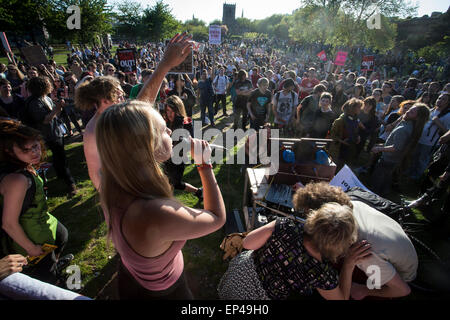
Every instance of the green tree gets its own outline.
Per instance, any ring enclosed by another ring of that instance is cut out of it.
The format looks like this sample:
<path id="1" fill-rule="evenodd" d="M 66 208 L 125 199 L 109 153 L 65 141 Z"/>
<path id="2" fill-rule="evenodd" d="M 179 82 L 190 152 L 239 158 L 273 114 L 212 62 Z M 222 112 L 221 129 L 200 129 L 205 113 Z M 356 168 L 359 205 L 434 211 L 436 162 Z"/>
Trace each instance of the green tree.
<path id="1" fill-rule="evenodd" d="M 181 23 L 174 18 L 168 5 L 163 3 L 162 0 L 156 3 L 153 7 L 146 8 L 143 13 L 143 23 L 149 33 L 149 39 L 152 41 L 162 41 L 173 36 L 177 32 L 181 31 Z"/>
<path id="2" fill-rule="evenodd" d="M 375 4 L 370 0 L 303 0 L 303 6 L 294 13 L 288 20 L 290 37 L 295 40 L 312 43 L 317 41 L 325 44 L 329 44 L 334 47 L 341 46 L 349 47 L 356 46 L 362 46 L 373 47 L 383 52 L 393 48 L 395 43 L 396 31 L 395 25 L 386 17 L 407 16 L 415 12 L 417 8 L 410 5 L 406 0 L 389 0 L 379 1 Z M 381 18 L 381 29 L 369 29 L 366 22 L 375 14 L 379 13 Z"/>
<path id="3" fill-rule="evenodd" d="M 142 14 L 143 8 L 139 2 L 133 2 L 125 0 L 122 0 L 122 2 L 116 3 L 114 6 L 115 10 L 114 14 L 115 30 L 116 35 L 122 36 L 127 39 L 135 41 L 139 39 L 143 32 Z"/>

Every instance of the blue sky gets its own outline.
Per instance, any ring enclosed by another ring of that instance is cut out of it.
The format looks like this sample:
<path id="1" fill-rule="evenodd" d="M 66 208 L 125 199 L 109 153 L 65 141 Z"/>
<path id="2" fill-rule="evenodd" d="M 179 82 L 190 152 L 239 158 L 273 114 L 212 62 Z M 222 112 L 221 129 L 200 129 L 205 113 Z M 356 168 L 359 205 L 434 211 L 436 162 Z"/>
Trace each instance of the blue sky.
<path id="1" fill-rule="evenodd" d="M 244 10 L 244 17 L 251 19 L 263 19 L 274 14 L 289 14 L 301 5 L 301 0 L 231 0 L 227 1 L 221 0 L 164 0 L 164 3 L 168 4 L 172 10 L 172 14 L 179 20 L 184 21 L 192 18 L 193 14 L 194 16 L 208 23 L 216 19 L 222 19 L 222 14 L 223 2 L 232 3 L 236 4 L 236 17 L 240 17 Z M 418 12 L 418 16 L 422 16 L 426 14 L 430 15 L 434 11 L 446 12 L 450 4 L 450 0 L 406 0 L 412 3 L 418 3 L 419 7 Z M 144 8 L 148 5 L 153 6 L 157 0 L 131 0 L 140 2 Z M 108 0 L 109 3 L 114 3 L 115 0 Z"/>

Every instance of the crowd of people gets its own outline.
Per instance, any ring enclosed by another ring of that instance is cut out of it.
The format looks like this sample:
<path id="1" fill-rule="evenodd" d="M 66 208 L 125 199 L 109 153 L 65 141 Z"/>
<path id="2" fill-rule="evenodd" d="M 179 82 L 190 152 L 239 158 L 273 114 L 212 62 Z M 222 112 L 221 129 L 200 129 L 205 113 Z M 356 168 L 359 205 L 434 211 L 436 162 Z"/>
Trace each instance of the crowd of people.
<path id="1" fill-rule="evenodd" d="M 68 198 L 77 194 L 76 181 L 71 173 L 64 149 L 65 141 L 77 132 L 83 135 L 84 153 L 91 181 L 100 195 L 100 202 L 108 228 L 108 235 L 120 256 L 118 286 L 120 299 L 193 299 L 185 277 L 182 249 L 187 241 L 219 230 L 226 222 L 226 208 L 211 164 L 211 149 L 208 142 L 192 138 L 194 116 L 204 126 L 216 127 L 221 118 L 232 117 L 234 129 L 279 129 L 282 136 L 290 138 L 328 138 L 332 140 L 326 150 L 339 169 L 348 164 L 358 174 L 368 173 L 370 190 L 389 199 L 393 183 L 404 177 L 421 186 L 423 194 L 410 207 L 424 207 L 436 200 L 444 200 L 449 178 L 450 83 L 412 76 L 385 78 L 381 71 L 363 72 L 337 67 L 328 70 L 320 60 L 298 54 L 302 48 L 284 51 L 277 41 L 258 40 L 253 43 L 229 41 L 219 47 L 201 43 L 193 53 L 192 73 L 171 74 L 170 70 L 182 63 L 192 50 L 191 37 L 178 33 L 167 45 L 151 43 L 138 48 L 126 42 L 119 47 L 137 49 L 136 72 L 124 73 L 116 56 L 106 47 L 70 47 L 66 67 L 50 60 L 48 64 L 35 67 L 20 61 L 0 66 L 0 198 L 2 206 L 2 239 L 0 267 L 0 294 L 10 298 L 21 297 L 11 289 L 29 282 L 28 298 L 86 298 L 43 282 L 57 284 L 58 273 L 74 258 L 70 255 L 61 256 L 70 232 L 48 211 L 39 170 L 47 149 L 52 150 L 52 165 L 58 178 L 66 184 Z M 400 297 L 410 294 L 408 283 L 415 279 L 418 262 L 414 247 L 398 223 L 367 205 L 352 201 L 339 189 L 323 183 L 312 183 L 294 193 L 296 210 L 309 212 L 305 225 L 281 218 L 248 234 L 244 241 L 245 251 L 233 259 L 217 290 L 222 299 L 288 299 L 292 294 L 309 295 L 316 291 L 325 299 L 361 299 L 367 296 Z M 175 164 L 171 158 L 172 145 L 171 132 L 181 128 L 190 133 L 183 140 L 189 142 L 202 185 L 197 188 L 184 179 L 185 164 Z M 381 288 L 371 290 L 351 280 L 357 268 L 369 276 L 368 266 L 375 264 L 381 268 Z M 187 207 L 174 198 L 173 189 L 194 193 L 203 204 L 203 209 Z M 41 255 L 44 242 L 58 247 L 35 267 L 22 269 L 28 258 Z M 440 219 L 447 218 L 449 204 L 447 199 L 439 204 Z M 31 288 L 43 286 L 52 294 L 37 296 Z M 22 271 L 27 279 L 11 276 Z M 369 155 L 369 160 L 361 164 L 362 154 Z M 228 96 L 233 107 L 227 109 Z"/>

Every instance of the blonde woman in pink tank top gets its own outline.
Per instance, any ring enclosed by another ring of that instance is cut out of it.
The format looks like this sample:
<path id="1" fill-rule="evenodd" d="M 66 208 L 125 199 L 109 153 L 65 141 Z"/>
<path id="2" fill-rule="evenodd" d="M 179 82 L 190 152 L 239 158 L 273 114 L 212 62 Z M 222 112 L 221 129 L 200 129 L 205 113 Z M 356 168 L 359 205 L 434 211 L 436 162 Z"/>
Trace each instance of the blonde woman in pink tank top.
<path id="1" fill-rule="evenodd" d="M 210 164 L 211 148 L 207 142 L 195 139 L 191 140 L 191 153 L 197 166 L 204 190 L 204 209 L 197 209 L 184 206 L 173 197 L 173 191 L 168 179 L 159 166 L 170 158 L 172 150 L 171 132 L 160 114 L 148 103 L 133 101 L 109 107 L 98 119 L 95 135 L 101 162 L 101 177 L 100 198 L 109 230 L 109 235 L 122 259 L 119 271 L 119 294 L 121 299 L 193 299 L 183 274 L 184 264 L 181 250 L 187 240 L 201 237 L 220 229 L 225 223 L 226 213 L 222 195 Z M 193 153 L 197 148 L 206 152 Z"/>

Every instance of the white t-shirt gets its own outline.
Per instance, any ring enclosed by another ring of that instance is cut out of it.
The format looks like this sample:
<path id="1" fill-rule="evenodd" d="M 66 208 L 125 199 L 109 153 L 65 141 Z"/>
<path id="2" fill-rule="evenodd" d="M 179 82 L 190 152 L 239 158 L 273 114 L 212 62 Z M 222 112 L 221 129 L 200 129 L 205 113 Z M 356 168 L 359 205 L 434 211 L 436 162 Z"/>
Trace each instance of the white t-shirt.
<path id="1" fill-rule="evenodd" d="M 285 95 L 282 90 L 278 93 L 274 95 L 274 103 L 277 99 L 276 110 L 279 118 L 287 123 L 282 123 L 275 118 L 275 123 L 280 124 L 288 124 L 294 112 L 294 110 L 298 105 L 298 96 L 294 91 L 289 92 Z M 294 98 L 294 100 L 291 99 Z"/>
<path id="2" fill-rule="evenodd" d="M 418 265 L 418 258 L 414 246 L 400 225 L 393 219 L 362 202 L 358 201 L 352 201 L 353 207 L 353 213 L 358 225 L 358 240 L 366 240 L 371 244 L 372 254 L 356 266 L 369 276 L 374 272 L 369 269 L 370 266 L 378 266 L 380 269 L 380 285 L 382 286 L 391 280 L 397 272 L 402 279 L 407 282 L 413 281 L 416 277 Z"/>
<path id="3" fill-rule="evenodd" d="M 225 94 L 228 82 L 228 80 L 227 76 L 224 75 L 224 76 L 217 75 L 214 79 L 213 84 L 216 91 L 216 94 Z"/>
<path id="4" fill-rule="evenodd" d="M 438 127 L 431 121 L 434 117 L 439 115 L 440 112 L 436 109 L 430 113 L 430 119 L 425 125 L 418 143 L 429 146 L 434 146 L 441 136 Z M 448 131 L 450 128 L 450 113 L 447 114 L 438 119 Z"/>

